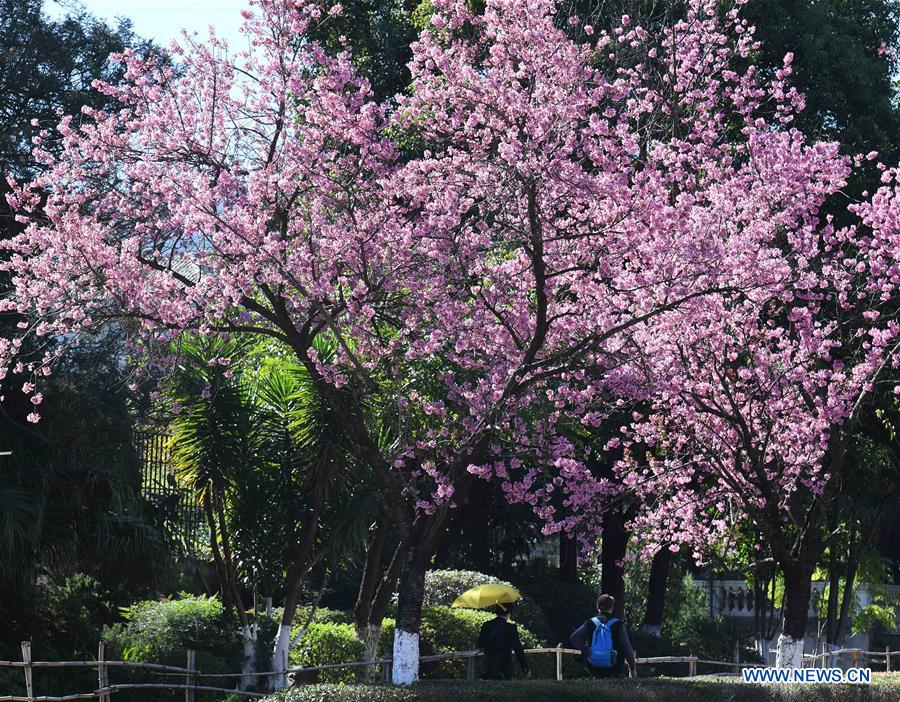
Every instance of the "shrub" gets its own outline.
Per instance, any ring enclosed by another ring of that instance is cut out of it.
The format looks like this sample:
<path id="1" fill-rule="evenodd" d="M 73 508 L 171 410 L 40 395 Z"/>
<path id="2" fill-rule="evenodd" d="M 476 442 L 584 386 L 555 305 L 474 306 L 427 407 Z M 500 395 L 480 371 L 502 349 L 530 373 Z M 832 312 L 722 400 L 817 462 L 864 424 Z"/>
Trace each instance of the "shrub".
<path id="1" fill-rule="evenodd" d="M 476 646 L 477 638 L 483 623 L 493 618 L 494 614 L 478 610 L 456 609 L 446 606 L 429 606 L 423 608 L 420 641 L 420 651 L 423 656 L 459 651 L 473 650 Z M 421 665 L 421 677 L 426 678 L 466 678 L 468 661 L 462 660 L 449 660 L 436 662 L 426 662 Z M 379 649 L 379 656 L 390 656 L 393 642 L 394 620 L 385 619 Z M 538 639 L 524 625 L 518 624 L 519 634 L 524 648 L 536 647 L 540 645 Z M 535 660 L 529 662 L 534 667 Z"/>
<path id="2" fill-rule="evenodd" d="M 110 603 L 111 597 L 96 579 L 83 573 L 76 573 L 59 582 L 50 582 L 47 589 L 45 610 L 42 615 L 50 631 L 52 640 L 65 644 L 73 657 L 81 657 L 95 654 L 103 626 L 111 622 L 115 617 L 114 607 Z"/>
<path id="3" fill-rule="evenodd" d="M 78 571 L 68 576 L 63 574 L 40 577 L 35 585 L 26 589 L 13 587 L 5 590 L 0 610 L 0 660 L 21 660 L 20 641 L 31 640 L 33 657 L 37 660 L 78 660 L 96 657 L 103 626 L 116 619 L 117 611 L 110 602 L 111 596 L 96 578 Z M 94 689 L 97 680 L 96 672 L 88 668 L 43 668 L 35 672 L 35 680 L 42 695 L 59 696 L 78 690 Z M 25 695 L 24 678 L 20 668 L 0 668 L 0 694 Z"/>
<path id="4" fill-rule="evenodd" d="M 309 626 L 296 646 L 291 650 L 290 657 L 291 666 L 314 666 L 358 660 L 364 649 L 363 643 L 356 635 L 354 627 L 348 624 L 313 622 Z M 355 673 L 351 667 L 297 675 L 298 681 L 308 682 L 312 681 L 349 682 L 355 679 Z"/>
<path id="5" fill-rule="evenodd" d="M 426 572 L 423 602 L 423 606 L 450 606 L 457 597 L 467 590 L 483 584 L 499 584 L 513 586 L 509 583 L 492 576 L 475 571 L 463 570 L 433 570 Z"/>
<path id="6" fill-rule="evenodd" d="M 450 606 L 457 597 L 467 590 L 482 584 L 498 584 L 514 587 L 524 596 L 517 604 L 512 616 L 515 621 L 524 626 L 542 641 L 547 640 L 551 630 L 547 617 L 531 596 L 526 594 L 527 590 L 515 584 L 476 571 L 460 570 L 435 570 L 426 572 L 423 606 Z"/>
<path id="7" fill-rule="evenodd" d="M 182 595 L 179 599 L 157 601 L 151 600 L 136 602 L 122 611 L 126 624 L 105 628 L 104 637 L 125 661 L 149 661 L 183 666 L 187 648 L 197 651 L 197 667 L 207 672 L 224 672 L 229 666 L 236 669 L 240 664 L 239 658 L 241 648 L 237 633 L 237 623 L 227 616 L 221 603 L 216 597 Z"/>
<path id="8" fill-rule="evenodd" d="M 663 624 L 663 635 L 669 640 L 667 644 L 670 655 L 693 654 L 708 660 L 726 661 L 733 660 L 736 643 L 741 646 L 741 660 L 747 662 L 762 662 L 752 643 L 753 631 L 749 625 L 730 619 L 718 618 L 710 619 L 705 590 L 692 585 L 689 575 L 685 575 L 681 584 L 681 595 L 678 601 L 674 602 Z M 704 666 L 700 665 L 699 670 L 706 673 Z"/>
<path id="9" fill-rule="evenodd" d="M 313 616 L 313 622 L 344 624 L 354 624 L 353 616 L 353 612 L 348 610 L 336 610 L 323 607 L 318 607 Z M 305 625 L 309 616 L 312 607 L 309 605 L 298 606 L 293 619 L 294 626 L 301 627 Z"/>
<path id="10" fill-rule="evenodd" d="M 895 702 L 900 694 L 900 683 L 883 680 L 871 686 L 857 685 L 746 685 L 733 681 L 651 679 L 647 680 L 621 680 L 533 681 L 421 682 L 409 688 L 396 688 L 380 685 L 327 685 L 299 687 L 271 698 L 269 702 L 482 702 L 520 702 L 527 699 L 531 702 Z"/>

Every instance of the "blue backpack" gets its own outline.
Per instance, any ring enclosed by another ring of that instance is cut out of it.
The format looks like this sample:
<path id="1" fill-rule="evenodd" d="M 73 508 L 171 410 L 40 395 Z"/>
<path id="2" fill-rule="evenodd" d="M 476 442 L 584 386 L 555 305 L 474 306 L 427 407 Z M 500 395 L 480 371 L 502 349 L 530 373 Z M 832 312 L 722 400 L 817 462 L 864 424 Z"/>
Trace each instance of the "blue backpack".
<path id="1" fill-rule="evenodd" d="M 615 618 L 611 618 L 604 622 L 597 617 L 593 617 L 591 621 L 595 624 L 595 629 L 592 638 L 588 661 L 593 667 L 600 668 L 611 668 L 616 665 L 617 659 L 617 652 L 613 647 L 613 640 L 611 628 L 614 623 L 619 620 Z"/>

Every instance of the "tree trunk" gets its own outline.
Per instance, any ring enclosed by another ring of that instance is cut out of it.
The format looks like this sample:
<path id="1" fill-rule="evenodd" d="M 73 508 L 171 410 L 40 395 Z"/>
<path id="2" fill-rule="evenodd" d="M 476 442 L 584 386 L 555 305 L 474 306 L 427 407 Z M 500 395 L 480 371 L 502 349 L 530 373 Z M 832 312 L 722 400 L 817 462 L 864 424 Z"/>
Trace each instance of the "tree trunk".
<path id="1" fill-rule="evenodd" d="M 375 660 L 378 652 L 378 645 L 380 641 L 382 629 L 382 625 L 380 624 L 368 624 L 362 627 L 357 626 L 356 631 L 357 635 L 364 644 L 361 660 Z M 357 677 L 360 682 L 371 682 L 375 680 L 377 671 L 375 666 L 359 667 Z"/>
<path id="2" fill-rule="evenodd" d="M 784 596 L 782 618 L 782 632 L 779 637 L 776 648 L 776 668 L 801 668 L 803 661 L 804 638 L 806 632 L 811 591 L 812 568 L 795 567 L 783 568 L 784 582 Z"/>
<path id="3" fill-rule="evenodd" d="M 625 592 L 624 569 L 624 561 L 630 536 L 630 532 L 625 528 L 626 519 L 620 509 L 614 509 L 607 512 L 604 516 L 601 543 L 601 588 L 604 594 L 608 594 L 615 598 L 614 616 L 624 618 L 624 596 Z"/>
<path id="4" fill-rule="evenodd" d="M 881 501 L 865 528 L 861 529 L 856 517 L 856 510 L 851 515 L 851 529 L 845 586 L 840 609 L 840 615 L 836 623 L 835 632 L 835 642 L 839 642 L 843 636 L 846 623 L 850 615 L 850 608 L 855 599 L 854 586 L 863 547 L 872 542 L 873 537 L 881 521 L 885 508 L 894 498 L 896 490 L 896 484 L 892 484 L 883 492 Z"/>
<path id="5" fill-rule="evenodd" d="M 666 591 L 672 552 L 665 546 L 656 553 L 652 562 L 648 586 L 648 597 L 645 615 L 642 627 L 643 631 L 657 637 L 661 636 L 661 628 L 664 612 Z"/>
<path id="6" fill-rule="evenodd" d="M 560 531 L 559 536 L 559 578 L 561 582 L 571 584 L 577 582 L 578 578 L 578 551 L 576 538 L 564 531 Z"/>
<path id="7" fill-rule="evenodd" d="M 838 643 L 836 637 L 838 632 L 837 621 L 838 598 L 840 585 L 839 570 L 837 563 L 837 540 L 836 538 L 831 541 L 829 548 L 828 573 L 828 596 L 825 629 L 826 642 L 831 645 Z"/>
<path id="8" fill-rule="evenodd" d="M 764 659 L 768 661 L 768 643 L 773 637 L 777 623 L 775 619 L 774 594 L 775 576 L 766 569 L 757 567 L 754 578 L 754 613 L 755 633 L 760 645 L 760 652 Z"/>
<path id="9" fill-rule="evenodd" d="M 836 621 L 834 638 L 836 643 L 842 639 L 845 633 L 845 623 L 849 619 L 851 606 L 855 598 L 855 577 L 857 572 L 859 560 L 859 551 L 858 534 L 855 519 L 851 523 L 851 529 L 844 589 L 842 594 L 839 614 Z"/>
<path id="10" fill-rule="evenodd" d="M 241 626 L 242 648 L 242 674 L 239 685 L 239 690 L 247 690 L 255 683 L 255 678 L 252 674 L 256 668 L 256 656 L 257 628 L 254 626 Z"/>
<path id="11" fill-rule="evenodd" d="M 419 635 L 421 623 L 425 573 L 429 555 L 422 552 L 420 545 L 411 549 L 402 570 L 399 582 L 398 602 L 393 652 L 392 681 L 394 685 L 410 685 L 419 678 Z"/>
<path id="12" fill-rule="evenodd" d="M 287 676 L 289 649 L 291 645 L 293 622 L 296 612 L 301 590 L 300 581 L 296 580 L 287 587 L 288 588 L 285 594 L 284 609 L 274 644 L 272 658 L 272 665 L 271 670 L 276 674 L 270 677 L 269 688 L 273 691 L 286 689 L 288 683 Z"/>
<path id="13" fill-rule="evenodd" d="M 385 573 L 380 572 L 386 538 L 392 523 L 388 516 L 381 515 L 367 549 L 366 560 L 354 610 L 354 622 L 357 635 L 364 644 L 361 660 L 373 660 L 376 656 L 384 617 L 399 574 L 399 567 L 402 563 L 401 546 L 397 547 Z M 376 671 L 375 667 L 358 667 L 356 677 L 359 682 L 373 681 Z"/>
<path id="14" fill-rule="evenodd" d="M 240 603 L 233 601 L 230 585 L 230 581 L 223 558 L 218 545 L 219 541 L 214 512 L 208 490 L 204 494 L 202 502 L 202 510 L 207 522 L 214 564 L 222 596 L 223 607 L 229 613 L 232 606 L 240 609 Z"/>
<path id="15" fill-rule="evenodd" d="M 354 610 L 354 622 L 357 629 L 365 628 L 369 621 L 369 614 L 373 597 L 381 576 L 381 563 L 386 539 L 390 525 L 387 517 L 379 516 L 372 537 L 367 545 L 366 552 L 366 558 Z"/>

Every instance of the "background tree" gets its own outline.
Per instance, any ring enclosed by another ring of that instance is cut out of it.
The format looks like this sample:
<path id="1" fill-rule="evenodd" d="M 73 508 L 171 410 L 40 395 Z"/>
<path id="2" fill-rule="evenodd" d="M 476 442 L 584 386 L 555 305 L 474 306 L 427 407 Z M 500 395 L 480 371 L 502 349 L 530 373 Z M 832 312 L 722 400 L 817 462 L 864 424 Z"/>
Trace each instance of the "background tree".
<path id="1" fill-rule="evenodd" d="M 895 3 L 882 0 L 755 0 L 747 5 L 746 16 L 757 28 L 756 36 L 761 41 L 757 61 L 763 66 L 777 69 L 786 53 L 794 54 L 792 83 L 806 96 L 806 108 L 797 118 L 796 125 L 811 137 L 840 142 L 846 154 L 863 153 L 876 149 L 889 164 L 895 161 L 900 143 L 900 118 L 895 101 L 894 77 L 898 36 L 898 9 Z"/>
<path id="2" fill-rule="evenodd" d="M 687 316 L 673 317 L 668 349 L 647 348 L 659 370 L 672 383 L 660 385 L 667 399 L 641 430 L 649 445 L 659 445 L 660 458 L 652 467 L 626 477 L 627 482 L 656 500 L 648 513 L 637 518 L 653 525 L 655 539 L 690 542 L 702 553 L 704 540 L 720 541 L 737 519 L 748 518 L 758 528 L 784 577 L 783 625 L 777 652 L 777 664 L 800 667 L 809 608 L 812 576 L 823 554 L 828 515 L 837 511 L 836 497 L 842 483 L 863 478 L 860 464 L 853 475 L 851 445 L 877 390 L 895 388 L 900 333 L 896 317 L 896 263 L 883 267 L 882 254 L 896 261 L 896 248 L 885 254 L 878 253 L 879 242 L 897 235 L 882 229 L 885 214 L 874 214 L 877 207 L 893 211 L 893 196 L 883 193 L 863 208 L 862 237 L 854 230 L 824 229 L 825 243 L 798 249 L 794 269 L 760 306 L 726 296 L 697 303 Z M 857 254 L 868 264 L 857 268 Z"/>
<path id="3" fill-rule="evenodd" d="M 396 94 L 405 92 L 409 85 L 410 76 L 408 64 L 412 56 L 411 46 L 418 34 L 414 19 L 419 0 L 351 0 L 341 3 L 342 10 L 332 21 L 312 30 L 311 36 L 319 40 L 328 51 L 336 53 L 348 46 L 353 49 L 353 64 L 359 74 L 370 81 L 374 96 L 379 100 L 391 99 Z"/>
<path id="4" fill-rule="evenodd" d="M 21 384 L 5 379 L 0 388 L 7 401 L 0 417 L 0 449 L 12 452 L 0 460 L 0 592 L 5 622 L 1 643 L 13 647 L 36 631 L 46 632 L 47 639 L 35 645 L 57 648 L 61 655 L 91 653 L 102 625 L 116 616 L 115 607 L 162 585 L 170 562 L 159 533 L 150 527 L 142 499 L 138 459 L 131 445 L 131 430 L 121 348 L 112 332 L 92 338 L 62 366 L 40 395 L 46 424 L 36 429 L 26 418 L 35 410 L 34 395 L 23 394 Z M 108 53 L 130 46 L 146 47 L 125 24 L 113 28 L 80 11 L 59 22 L 48 19 L 39 0 L 3 0 L 0 4 L 0 174 L 0 238 L 8 239 L 20 231 L 4 196 L 10 191 L 5 176 L 32 177 L 42 169 L 32 153 L 32 139 L 43 125 L 55 124 L 62 112 L 79 112 L 82 105 L 107 106 L 111 101 L 91 88 L 95 77 L 118 81 L 123 72 L 107 61 Z M 83 595 L 91 616 L 82 618 L 65 605 Z M 5 313 L 0 319 L 4 334 L 14 329 L 22 317 Z M 4 295 L 10 286 L 5 272 L 0 278 Z M 102 607 L 90 598 L 108 597 Z"/>
<path id="5" fill-rule="evenodd" d="M 257 611 L 257 595 L 274 596 L 284 609 L 273 650 L 272 671 L 286 671 L 287 651 L 295 641 L 292 622 L 313 568 L 332 564 L 335 558 L 362 545 L 364 530 L 375 507 L 367 472 L 353 460 L 339 426 L 318 399 L 307 372 L 272 344 L 254 352 L 247 343 L 195 337 L 179 342 L 179 371 L 172 379 L 168 398 L 179 409 L 172 422 L 172 455 L 177 477 L 194 491 L 208 524 L 212 554 L 224 601 L 234 608 L 240 622 L 244 646 L 243 687 L 251 685 L 259 621 L 251 621 L 248 611 Z M 272 682 L 277 690 L 287 684 L 283 675 Z M 327 346 L 319 345 L 323 358 L 328 358 Z"/>

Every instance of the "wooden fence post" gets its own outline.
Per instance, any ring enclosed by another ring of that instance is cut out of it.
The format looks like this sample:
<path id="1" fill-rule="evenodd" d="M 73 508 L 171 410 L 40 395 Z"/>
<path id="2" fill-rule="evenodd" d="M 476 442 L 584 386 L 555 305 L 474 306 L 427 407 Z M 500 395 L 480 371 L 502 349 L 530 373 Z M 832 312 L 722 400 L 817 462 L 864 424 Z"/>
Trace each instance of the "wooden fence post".
<path id="1" fill-rule="evenodd" d="M 890 646 L 886 646 L 885 651 L 885 658 L 886 672 L 891 672 L 891 653 Z"/>
<path id="2" fill-rule="evenodd" d="M 196 682 L 195 676 L 190 672 L 186 677 L 185 702 L 195 702 L 195 693 L 194 686 Z M 196 671 L 196 651 L 192 650 L 187 650 L 187 661 L 186 668 L 191 671 Z"/>
<path id="3" fill-rule="evenodd" d="M 735 664 L 735 673 L 740 673 L 740 641 L 736 641 L 735 644 L 734 658 Z"/>
<path id="4" fill-rule="evenodd" d="M 857 654 L 858 649 L 852 649 L 851 654 L 851 667 L 857 667 L 857 658 L 858 652 Z"/>
<path id="5" fill-rule="evenodd" d="M 24 671 L 26 690 L 26 695 L 29 699 L 34 697 L 33 676 L 33 669 L 31 665 L 32 660 L 31 641 L 21 642 L 21 647 L 23 660 L 26 664 Z"/>
<path id="6" fill-rule="evenodd" d="M 472 655 L 468 657 L 467 664 L 467 680 L 471 681 L 475 681 L 475 664 L 476 656 Z"/>
<path id="7" fill-rule="evenodd" d="M 696 674 L 697 658 L 692 655 L 689 660 L 689 677 L 693 677 L 697 675 Z"/>
<path id="8" fill-rule="evenodd" d="M 563 644 L 559 643 L 557 647 L 556 654 L 556 681 L 563 681 L 563 673 L 562 654 Z"/>
<path id="9" fill-rule="evenodd" d="M 98 691 L 103 691 L 109 686 L 108 669 L 105 663 L 105 642 L 100 641 L 98 645 Z M 110 695 L 108 692 L 99 692 L 99 698 L 100 702 L 108 702 Z"/>
<path id="10" fill-rule="evenodd" d="M 382 678 L 384 683 L 390 683 L 391 679 L 391 663 L 390 659 L 386 659 L 382 665 Z"/>

